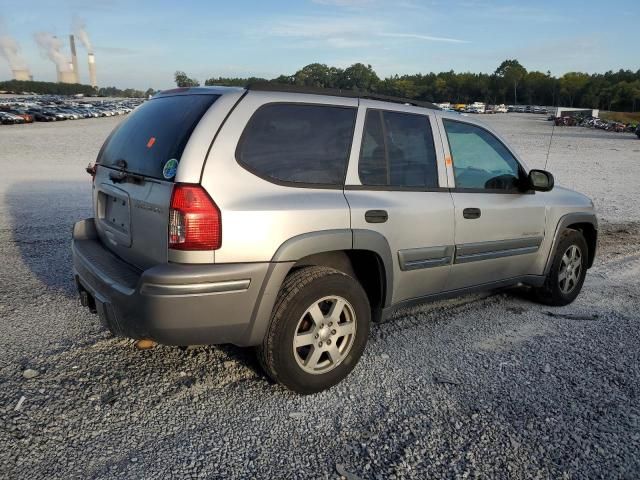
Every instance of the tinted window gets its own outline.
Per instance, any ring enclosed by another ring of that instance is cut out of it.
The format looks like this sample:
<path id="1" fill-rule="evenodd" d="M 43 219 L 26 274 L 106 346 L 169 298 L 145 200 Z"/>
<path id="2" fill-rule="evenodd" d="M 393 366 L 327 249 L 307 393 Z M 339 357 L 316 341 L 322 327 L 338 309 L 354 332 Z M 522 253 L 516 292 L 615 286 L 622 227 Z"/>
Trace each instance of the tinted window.
<path id="1" fill-rule="evenodd" d="M 356 116 L 356 108 L 295 104 L 272 104 L 261 107 L 251 118 L 242 136 L 236 152 L 238 161 L 249 170 L 261 176 L 280 181 L 309 184 L 343 185 Z"/>
<path id="2" fill-rule="evenodd" d="M 469 124 L 453 121 L 443 120 L 452 157 L 456 187 L 461 188 L 488 189 L 501 189 L 510 190 L 517 189 L 520 176 L 520 168 L 516 159 L 496 137 L 482 128 Z"/>
<path id="3" fill-rule="evenodd" d="M 429 188 L 438 187 L 438 176 L 433 138 L 428 116 L 375 110 L 368 110 L 365 123 L 359 166 L 360 181 L 364 185 L 372 185 Z"/>
<path id="4" fill-rule="evenodd" d="M 104 146 L 98 159 L 99 163 L 106 166 L 115 166 L 120 159 L 126 161 L 126 169 L 131 172 L 162 179 L 164 164 L 172 158 L 179 161 L 188 140 L 195 127 L 204 114 L 219 96 L 215 95 L 179 95 L 177 96 L 156 98 L 146 102 L 134 110 L 124 122 L 111 134 Z"/>

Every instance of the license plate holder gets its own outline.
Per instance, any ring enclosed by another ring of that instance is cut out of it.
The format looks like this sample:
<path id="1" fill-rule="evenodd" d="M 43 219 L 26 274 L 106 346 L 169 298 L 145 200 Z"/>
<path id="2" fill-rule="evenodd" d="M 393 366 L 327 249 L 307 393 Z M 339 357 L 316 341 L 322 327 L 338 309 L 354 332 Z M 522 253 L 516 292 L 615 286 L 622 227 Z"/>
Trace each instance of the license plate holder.
<path id="1" fill-rule="evenodd" d="M 97 198 L 98 206 L 98 217 L 101 228 L 107 238 L 112 244 L 127 247 L 131 247 L 131 220 L 130 201 L 129 194 L 125 191 L 113 186 L 103 184 L 99 190 Z"/>
<path id="2" fill-rule="evenodd" d="M 130 214 L 128 198 L 117 197 L 113 195 L 105 193 L 104 195 L 105 215 L 104 221 L 108 223 L 110 227 L 119 231 L 124 234 L 129 235 L 130 231 Z"/>

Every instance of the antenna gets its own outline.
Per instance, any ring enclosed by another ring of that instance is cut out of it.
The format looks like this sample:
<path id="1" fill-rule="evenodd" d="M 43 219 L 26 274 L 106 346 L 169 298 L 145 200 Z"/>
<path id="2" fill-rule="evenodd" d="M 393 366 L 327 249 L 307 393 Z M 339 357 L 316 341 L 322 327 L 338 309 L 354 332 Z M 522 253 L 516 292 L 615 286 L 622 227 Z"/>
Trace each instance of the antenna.
<path id="1" fill-rule="evenodd" d="M 554 132 L 556 124 L 556 121 L 554 117 L 552 129 L 548 146 L 548 150 L 546 156 L 545 165 L 544 170 L 547 170 L 547 166 L 549 158 L 550 150 L 552 142 Z"/>

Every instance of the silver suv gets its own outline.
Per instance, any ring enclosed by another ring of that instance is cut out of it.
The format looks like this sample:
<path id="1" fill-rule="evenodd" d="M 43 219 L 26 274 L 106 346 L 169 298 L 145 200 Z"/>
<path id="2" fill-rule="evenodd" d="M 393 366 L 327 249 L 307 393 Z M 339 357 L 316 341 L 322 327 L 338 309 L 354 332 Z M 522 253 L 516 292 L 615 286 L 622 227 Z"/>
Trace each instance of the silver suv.
<path id="1" fill-rule="evenodd" d="M 525 285 L 537 300 L 554 306 L 574 301 L 594 260 L 598 225 L 591 200 L 583 195 L 555 185 L 551 173 L 529 169 L 499 135 L 473 119 L 442 111 L 430 104 L 342 91 L 313 91 L 259 84 L 248 88 L 195 88 L 164 91 L 139 107 L 110 134 L 89 172 L 93 175 L 93 217 L 76 223 L 73 232 L 74 273 L 83 305 L 88 306 L 114 334 L 172 345 L 232 343 L 241 346 L 257 346 L 259 360 L 270 377 L 299 393 L 314 393 L 336 384 L 352 370 L 365 349 L 371 321 L 387 317 L 393 310 L 429 300 L 513 285 Z"/>

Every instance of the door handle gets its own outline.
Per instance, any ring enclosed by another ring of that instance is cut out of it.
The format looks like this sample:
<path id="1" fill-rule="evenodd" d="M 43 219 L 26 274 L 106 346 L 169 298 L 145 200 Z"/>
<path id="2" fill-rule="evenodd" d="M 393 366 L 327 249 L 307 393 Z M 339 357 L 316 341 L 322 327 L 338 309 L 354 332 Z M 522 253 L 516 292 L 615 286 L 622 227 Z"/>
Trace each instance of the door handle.
<path id="1" fill-rule="evenodd" d="M 385 223 L 388 219 L 388 214 L 386 210 L 368 210 L 365 214 L 365 220 L 369 223 Z"/>
<path id="2" fill-rule="evenodd" d="M 465 208 L 463 211 L 463 217 L 466 219 L 475 219 L 480 218 L 481 214 L 481 210 L 478 208 Z"/>

